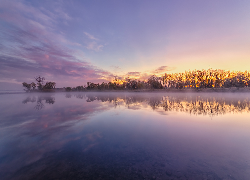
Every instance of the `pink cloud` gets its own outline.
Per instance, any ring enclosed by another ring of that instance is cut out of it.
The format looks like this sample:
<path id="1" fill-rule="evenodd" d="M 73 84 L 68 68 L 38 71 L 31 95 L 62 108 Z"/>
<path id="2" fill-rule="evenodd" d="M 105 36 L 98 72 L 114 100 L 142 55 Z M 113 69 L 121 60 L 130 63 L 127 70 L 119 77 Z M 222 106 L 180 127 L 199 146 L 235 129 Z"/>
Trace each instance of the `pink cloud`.
<path id="1" fill-rule="evenodd" d="M 59 16 L 58 14 L 35 8 L 18 1 L 2 1 L 0 5 L 0 19 L 4 21 L 7 25 L 0 30 L 0 36 L 2 33 L 2 37 L 0 44 L 1 51 L 0 54 L 0 76 L 9 79 L 16 79 L 16 82 L 20 82 L 28 81 L 39 74 L 42 75 L 49 75 L 51 81 L 56 81 L 59 87 L 65 84 L 64 82 L 67 81 L 69 86 L 77 84 L 83 84 L 90 80 L 100 80 L 112 74 L 88 63 L 78 59 L 75 55 L 75 51 L 67 47 L 67 45 L 72 45 L 81 46 L 80 44 L 68 41 L 63 35 L 54 31 L 54 23 Z M 87 48 L 96 51 L 101 51 L 103 46 L 94 42 L 94 43 L 88 45 Z M 63 18 L 66 20 L 71 20 L 64 12 Z M 58 11 L 56 12 L 62 15 L 63 11 Z M 95 39 L 92 35 L 88 34 L 90 38 Z M 75 82 L 69 81 L 74 78 Z"/>

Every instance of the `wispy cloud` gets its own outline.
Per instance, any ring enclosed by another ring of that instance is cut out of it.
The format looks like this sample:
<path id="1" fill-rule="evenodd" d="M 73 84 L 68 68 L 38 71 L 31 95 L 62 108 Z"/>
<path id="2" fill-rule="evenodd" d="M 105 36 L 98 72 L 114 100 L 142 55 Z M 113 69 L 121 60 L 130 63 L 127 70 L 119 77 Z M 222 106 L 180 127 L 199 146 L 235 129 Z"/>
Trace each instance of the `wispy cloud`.
<path id="1" fill-rule="evenodd" d="M 159 74 L 164 73 L 168 71 L 174 70 L 176 68 L 173 67 L 165 66 L 161 66 L 156 69 L 152 71 L 152 73 Z"/>
<path id="2" fill-rule="evenodd" d="M 97 51 L 95 52 L 102 51 L 102 49 L 104 46 L 95 42 L 90 42 L 86 47 L 87 49 Z"/>
<path id="3" fill-rule="evenodd" d="M 86 32 L 83 33 L 90 39 L 93 40 L 99 40 L 99 39 L 90 34 Z"/>
<path id="4" fill-rule="evenodd" d="M 99 41 L 99 39 L 90 34 L 86 32 L 83 33 L 88 37 L 88 39 L 92 40 L 91 42 L 85 43 L 88 45 L 84 46 L 89 50 L 95 51 L 97 52 L 102 51 L 102 50 L 104 46 L 104 45 L 101 44 L 96 41 Z"/>
<path id="5" fill-rule="evenodd" d="M 121 68 L 119 66 L 115 66 L 113 65 L 109 67 L 113 68 L 115 71 L 119 70 L 120 72 Z"/>
<path id="6" fill-rule="evenodd" d="M 72 83 L 70 79 L 74 78 L 75 82 L 83 84 L 86 81 L 102 79 L 108 77 L 112 74 L 79 59 L 75 55 L 75 51 L 67 47 L 67 45 L 81 46 L 81 44 L 69 41 L 65 35 L 57 32 L 57 28 L 54 23 L 58 16 L 57 12 L 47 14 L 47 12 L 23 3 L 19 1 L 2 1 L 0 4 L 0 19 L 5 23 L 0 30 L 0 39 L 1 37 L 0 46 L 0 76 L 10 82 L 14 79 L 16 82 L 31 81 L 29 80 L 38 74 L 50 77 L 51 80 L 57 81 L 59 86 L 64 82 L 68 81 Z M 89 44 L 86 48 L 96 51 L 101 51 L 103 46 L 94 42 Z M 67 20 L 71 19 L 65 13 L 63 18 Z"/>
<path id="7" fill-rule="evenodd" d="M 131 79 L 147 80 L 150 76 L 155 75 L 160 76 L 165 73 L 169 73 L 167 72 L 176 69 L 173 67 L 165 66 L 161 66 L 153 70 L 150 70 L 142 72 L 134 71 L 125 73 L 125 74 L 119 76 L 119 79 L 124 79 L 128 77 L 133 78 Z"/>
<path id="8" fill-rule="evenodd" d="M 139 77 L 141 74 L 141 72 L 129 72 L 125 75 L 130 76 Z"/>
<path id="9" fill-rule="evenodd" d="M 68 13 L 66 13 L 62 8 L 59 8 L 55 9 L 55 12 L 57 12 L 59 17 L 63 19 L 69 21 L 67 20 L 72 20 L 72 16 L 71 18 Z"/>

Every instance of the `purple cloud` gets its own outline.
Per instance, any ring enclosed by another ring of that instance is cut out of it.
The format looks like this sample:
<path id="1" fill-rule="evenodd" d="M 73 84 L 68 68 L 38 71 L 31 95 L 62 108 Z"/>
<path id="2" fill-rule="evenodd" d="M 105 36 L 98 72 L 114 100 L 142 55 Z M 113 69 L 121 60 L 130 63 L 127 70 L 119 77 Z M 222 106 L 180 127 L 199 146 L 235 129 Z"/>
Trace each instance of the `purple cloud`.
<path id="1" fill-rule="evenodd" d="M 142 74 L 139 72 L 129 72 L 128 71 L 127 76 L 140 76 Z"/>
<path id="2" fill-rule="evenodd" d="M 68 41 L 64 35 L 55 31 L 55 23 L 59 17 L 64 19 L 66 21 L 71 19 L 68 14 L 64 13 L 60 10 L 56 10 L 55 12 L 49 12 L 43 9 L 42 10 L 20 2 L 10 1 L 2 1 L 0 5 L 0 18 L 4 24 L 0 31 L 0 35 L 1 39 L 0 44 L 0 70 L 1 78 L 0 82 L 11 82 L 20 83 L 24 81 L 29 81 L 39 74 L 46 77 L 46 79 L 52 80 L 57 82 L 58 86 L 66 86 L 64 82 L 68 82 L 67 86 L 72 86 L 78 84 L 83 84 L 89 81 L 97 81 L 113 74 L 89 64 L 83 59 L 76 58 L 76 51 L 68 47 L 71 46 L 81 46 L 80 44 Z M 90 44 L 88 48 L 97 51 L 101 50 L 102 46 L 95 44 Z M 89 38 L 93 40 L 94 36 L 88 34 Z"/>
<path id="3" fill-rule="evenodd" d="M 97 38 L 90 34 L 86 32 L 83 33 L 90 39 L 93 40 L 99 40 Z"/>
<path id="4" fill-rule="evenodd" d="M 167 66 L 161 66 L 159 67 L 153 71 L 151 72 L 153 73 L 157 73 L 157 74 L 161 73 L 165 73 L 166 71 L 170 71 L 175 69 L 175 68 Z"/>

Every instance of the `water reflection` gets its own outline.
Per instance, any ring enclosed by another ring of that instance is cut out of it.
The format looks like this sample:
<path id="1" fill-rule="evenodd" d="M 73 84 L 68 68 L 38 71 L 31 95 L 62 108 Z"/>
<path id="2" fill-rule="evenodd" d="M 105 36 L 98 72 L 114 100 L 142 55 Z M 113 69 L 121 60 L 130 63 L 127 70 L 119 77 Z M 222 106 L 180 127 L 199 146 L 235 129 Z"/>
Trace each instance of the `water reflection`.
<path id="1" fill-rule="evenodd" d="M 8 111 L 3 111 L 6 104 L 0 104 L 0 130 L 1 134 L 0 143 L 0 176 L 4 179 L 32 179 L 30 175 L 28 177 L 25 173 L 25 169 L 18 171 L 19 168 L 25 167 L 46 157 L 50 152 L 58 151 L 68 143 L 81 140 L 82 148 L 86 150 L 91 148 L 95 142 L 101 136 L 96 132 L 89 132 L 81 137 L 78 132 L 84 130 L 83 123 L 93 114 L 107 109 L 104 107 L 100 109 L 101 105 L 96 103 L 88 104 L 83 104 L 73 103 L 70 107 L 68 104 L 68 99 L 64 99 L 61 95 L 57 96 L 54 94 L 36 94 L 31 96 L 21 95 L 26 96 L 21 102 L 24 106 L 19 106 L 19 102 L 14 99 L 17 97 L 12 97 L 10 96 L 7 98 L 12 108 L 9 108 Z M 33 107 L 40 111 L 32 111 Z M 55 103 L 56 97 L 59 104 Z M 14 172 L 18 174 L 17 176 L 13 174 Z M 37 180 L 37 177 L 32 178 Z"/>
<path id="2" fill-rule="evenodd" d="M 222 115 L 228 113 L 237 113 L 250 112 L 250 104 L 249 97 L 233 98 L 227 97 L 213 96 L 213 94 L 210 96 L 195 96 L 191 95 L 181 96 L 176 95 L 176 94 L 168 96 L 164 95 L 152 96 L 143 96 L 132 94 L 120 95 L 116 96 L 109 94 L 95 94 L 91 93 L 87 94 L 79 93 L 81 94 L 76 93 L 74 94 L 69 93 L 65 94 L 65 98 L 70 98 L 74 97 L 80 99 L 86 100 L 86 102 L 91 102 L 95 101 L 108 102 L 114 105 L 115 107 L 119 105 L 124 106 L 130 109 L 141 109 L 146 105 L 150 107 L 154 110 L 161 109 L 167 112 L 170 111 L 184 112 L 195 115 L 207 115 L 211 116 L 218 115 Z M 40 110 L 44 108 L 44 103 L 49 104 L 55 104 L 55 97 L 51 96 L 44 96 L 30 96 L 25 98 L 22 102 L 23 104 L 32 103 L 36 103 L 34 109 Z"/>
<path id="3" fill-rule="evenodd" d="M 249 113 L 249 95 L 245 94 L 179 94 L 141 93 L 49 93 L 47 94 L 34 94 L 30 96 L 26 94 L 7 95 L 1 96 L 0 109 L 0 178 L 5 179 L 238 179 L 247 180 L 250 175 L 250 159 L 249 155 L 250 147 L 250 122 L 243 112 Z M 167 112 L 169 116 L 161 116 L 158 112 Z M 40 111 L 33 111 L 38 104 Z M 211 121 L 210 115 L 214 115 L 215 120 Z M 205 116 L 189 116 L 189 114 L 203 115 Z M 225 115 L 231 112 L 230 116 Z"/>
<path id="4" fill-rule="evenodd" d="M 67 98 L 71 98 L 73 96 L 69 93 L 68 93 L 64 96 Z"/>
<path id="5" fill-rule="evenodd" d="M 40 110 L 44 108 L 44 106 L 43 102 L 47 103 L 48 104 L 54 104 L 55 102 L 55 97 L 49 96 L 37 96 L 39 97 L 34 96 L 30 96 L 26 98 L 21 102 L 24 104 L 30 103 L 28 102 L 35 103 L 36 101 L 36 104 L 34 108 L 37 110 Z"/>
<path id="6" fill-rule="evenodd" d="M 152 96 L 143 96 L 132 94 L 128 94 L 121 96 L 115 96 L 108 94 L 85 94 L 87 95 L 79 94 L 74 94 L 74 97 L 81 99 L 86 99 L 87 102 L 99 101 L 113 103 L 114 106 L 121 105 L 125 106 L 131 109 L 141 109 L 145 104 L 149 106 L 154 110 L 162 108 L 165 111 L 171 111 L 184 112 L 195 115 L 207 115 L 211 116 L 218 115 L 222 115 L 228 113 L 241 113 L 245 112 L 250 113 L 250 102 L 248 97 L 233 98 L 229 96 L 225 97 L 212 94 L 208 94 L 196 96 L 192 95 L 178 96 L 180 95 L 176 94 L 168 96 L 164 95 Z"/>

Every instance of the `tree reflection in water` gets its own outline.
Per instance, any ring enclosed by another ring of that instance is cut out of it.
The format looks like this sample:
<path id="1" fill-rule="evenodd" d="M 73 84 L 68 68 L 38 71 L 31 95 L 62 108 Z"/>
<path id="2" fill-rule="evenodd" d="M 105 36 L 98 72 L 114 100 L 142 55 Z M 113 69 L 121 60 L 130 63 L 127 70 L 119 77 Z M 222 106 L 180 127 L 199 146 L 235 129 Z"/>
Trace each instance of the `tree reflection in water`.
<path id="1" fill-rule="evenodd" d="M 36 104 L 34 108 L 37 110 L 40 110 L 44 108 L 45 107 L 43 103 L 44 101 L 47 104 L 54 104 L 55 102 L 55 98 L 51 96 L 39 96 L 37 97 L 33 96 L 31 97 L 32 96 L 28 97 L 24 100 L 22 102 L 23 104 L 27 104 L 28 102 L 35 103 L 36 101 Z"/>
<path id="2" fill-rule="evenodd" d="M 6 116 L 2 114 L 2 135 L 1 147 L 6 147 L 2 156 L 4 160 L 0 169 L 0 174 L 7 174 L 5 180 L 12 176 L 16 179 L 50 179 L 54 177 L 61 179 L 105 179 L 115 179 L 115 177 L 122 177 L 119 179 L 187 179 L 228 179 L 230 173 L 234 172 L 232 179 L 248 179 L 249 175 L 249 125 L 248 116 L 235 115 L 220 117 L 221 114 L 249 112 L 250 106 L 249 100 L 250 95 L 246 93 L 192 93 L 188 94 L 178 93 L 96 93 L 89 92 L 78 93 L 71 93 L 36 94 L 23 100 L 23 104 L 33 103 L 29 105 L 42 103 L 46 106 L 53 105 L 38 112 L 30 111 L 30 106 L 22 107 L 21 111 L 10 110 Z M 182 112 L 185 114 L 175 113 L 168 113 L 175 111 Z M 209 116 L 214 116 L 215 121 L 211 121 Z M 160 116 L 166 113 L 170 116 Z M 203 116 L 193 117 L 194 114 Z M 188 113 L 193 114 L 190 118 Z M 55 97 L 58 102 L 55 104 Z"/>
<path id="3" fill-rule="evenodd" d="M 75 94 L 67 93 L 64 97 L 69 98 L 75 97 L 79 99 L 83 99 L 87 102 L 99 101 L 112 103 L 115 107 L 119 105 L 124 106 L 130 109 L 139 109 L 143 107 L 143 105 L 150 106 L 154 110 L 161 109 L 168 112 L 174 111 L 183 112 L 196 115 L 207 115 L 211 116 L 224 114 L 229 113 L 235 113 L 250 112 L 250 105 L 249 98 L 233 98 L 214 96 L 189 96 L 167 95 L 148 96 L 133 94 L 128 94 L 124 95 L 120 94 L 96 94 L 90 93 L 82 94 L 84 93 Z M 32 97 L 28 97 L 22 102 L 25 104 L 29 102 L 33 103 L 36 102 L 35 109 L 40 110 L 44 108 L 44 102 L 48 104 L 55 104 L 55 97 L 49 96 L 40 96 L 36 97 L 34 96 Z"/>
<path id="4" fill-rule="evenodd" d="M 235 99 L 215 97 L 211 97 L 191 96 L 192 97 L 184 96 L 180 97 L 176 96 L 169 96 L 147 97 L 142 97 L 134 95 L 130 96 L 126 96 L 114 97 L 116 96 L 86 95 L 86 102 L 91 102 L 97 100 L 97 101 L 108 102 L 113 103 L 115 107 L 119 104 L 123 104 L 130 108 L 131 106 L 145 103 L 151 107 L 154 110 L 161 108 L 165 111 L 173 111 L 184 112 L 196 115 L 209 115 L 211 116 L 224 114 L 229 113 L 235 113 L 250 112 L 250 103 L 248 98 L 242 99 Z M 137 106 L 137 110 L 140 106 Z"/>
<path id="5" fill-rule="evenodd" d="M 71 94 L 69 93 L 68 93 L 64 96 L 67 98 L 71 98 Z"/>

